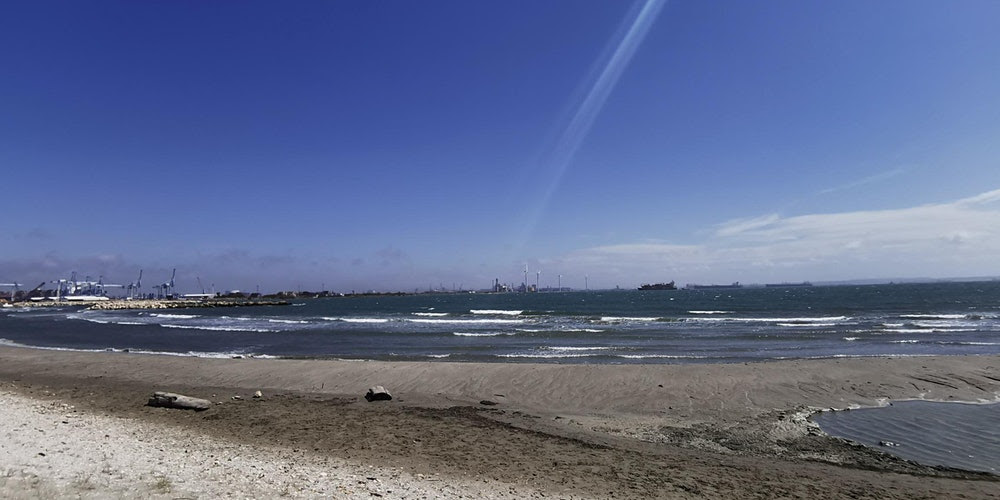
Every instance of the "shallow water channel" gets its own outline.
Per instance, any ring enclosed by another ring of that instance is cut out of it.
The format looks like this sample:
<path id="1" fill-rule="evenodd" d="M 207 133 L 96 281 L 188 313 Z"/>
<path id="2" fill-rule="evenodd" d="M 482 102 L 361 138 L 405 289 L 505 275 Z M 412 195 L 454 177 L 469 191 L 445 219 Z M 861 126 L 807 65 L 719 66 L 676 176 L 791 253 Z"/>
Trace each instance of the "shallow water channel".
<path id="1" fill-rule="evenodd" d="M 884 407 L 821 413 L 812 418 L 827 434 L 848 439 L 925 465 L 937 465 L 1000 474 L 1000 404 L 980 404 L 915 401 L 904 401 Z"/>

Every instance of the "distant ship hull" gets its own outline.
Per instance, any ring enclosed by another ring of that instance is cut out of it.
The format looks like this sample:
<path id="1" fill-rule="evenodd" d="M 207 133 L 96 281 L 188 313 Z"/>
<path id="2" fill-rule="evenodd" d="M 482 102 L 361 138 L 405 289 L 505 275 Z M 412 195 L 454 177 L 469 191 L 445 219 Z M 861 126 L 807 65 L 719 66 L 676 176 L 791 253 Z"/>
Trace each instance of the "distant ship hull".
<path id="1" fill-rule="evenodd" d="M 648 291 L 646 290 L 675 290 L 677 289 L 673 281 L 667 283 L 645 284 L 641 285 L 638 290 Z"/>
<path id="2" fill-rule="evenodd" d="M 731 284 L 713 284 L 709 285 L 691 284 L 686 285 L 686 289 L 734 289 L 743 288 L 743 285 L 738 282 L 735 282 Z"/>

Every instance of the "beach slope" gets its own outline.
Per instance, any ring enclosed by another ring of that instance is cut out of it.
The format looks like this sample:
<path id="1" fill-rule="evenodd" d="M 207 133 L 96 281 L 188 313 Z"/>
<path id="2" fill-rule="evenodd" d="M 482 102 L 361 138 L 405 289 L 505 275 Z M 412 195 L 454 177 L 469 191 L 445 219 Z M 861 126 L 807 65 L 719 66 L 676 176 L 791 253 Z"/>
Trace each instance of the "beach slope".
<path id="1" fill-rule="evenodd" d="M 995 401 L 1000 393 L 1000 359 L 986 356 L 809 360 L 717 365 L 586 365 L 432 363 L 319 360 L 225 359 L 36 350 L 0 347 L 0 386 L 4 423 L 8 448 L 19 442 L 24 451 L 3 454 L 0 490 L 34 484 L 39 489 L 135 493 L 140 488 L 152 495 L 247 496 L 256 487 L 260 496 L 377 495 L 400 498 L 412 496 L 705 498 L 758 497 L 933 498 L 962 494 L 969 498 L 987 498 L 1000 494 L 997 476 L 921 466 L 826 436 L 804 417 L 816 409 L 879 405 L 902 399 Z M 144 406 L 150 394 L 161 389 L 215 401 L 210 411 L 194 412 Z M 112 458 L 141 449 L 150 456 L 118 464 L 84 454 L 89 448 Z M 372 385 L 383 385 L 394 395 L 393 401 L 367 403 L 362 395 Z M 88 466 L 78 471 L 55 463 L 62 457 L 82 457 L 69 462 Z M 131 483 L 103 481 L 117 475 L 135 480 Z M 101 448 L 85 444 L 106 434 Z M 232 460 L 250 461 L 233 469 Z"/>

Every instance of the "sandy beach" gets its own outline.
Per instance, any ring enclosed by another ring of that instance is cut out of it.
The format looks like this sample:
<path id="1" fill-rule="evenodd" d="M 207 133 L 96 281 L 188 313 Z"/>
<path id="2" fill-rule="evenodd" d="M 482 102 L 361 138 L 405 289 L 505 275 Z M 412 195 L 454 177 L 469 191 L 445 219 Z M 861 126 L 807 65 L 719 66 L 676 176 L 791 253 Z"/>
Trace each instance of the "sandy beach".
<path id="1" fill-rule="evenodd" d="M 556 365 L 196 358 L 115 353 L 82 353 L 3 347 L 0 352 L 0 497 L 61 497 L 248 498 L 252 497 L 521 498 L 776 498 L 988 498 L 1000 495 L 1000 478 L 991 475 L 923 466 L 825 435 L 804 417 L 817 409 L 875 406 L 896 400 L 995 401 L 1000 395 L 1000 358 L 986 356 L 805 360 L 739 364 L 665 365 Z M 145 406 L 151 393 L 160 389 L 215 401 L 214 407 L 202 413 Z M 395 396 L 392 401 L 367 403 L 362 396 L 371 385 L 383 385 Z"/>

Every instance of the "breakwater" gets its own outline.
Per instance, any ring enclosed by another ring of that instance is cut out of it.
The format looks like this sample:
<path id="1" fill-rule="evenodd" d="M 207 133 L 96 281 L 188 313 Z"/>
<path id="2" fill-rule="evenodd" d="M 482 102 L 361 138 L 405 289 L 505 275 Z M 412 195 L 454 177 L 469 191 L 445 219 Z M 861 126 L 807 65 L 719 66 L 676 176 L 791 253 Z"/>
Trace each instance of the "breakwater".
<path id="1" fill-rule="evenodd" d="M 55 301 L 51 300 L 18 302 L 7 307 L 56 307 L 77 306 L 92 310 L 127 310 L 160 309 L 209 308 L 264 306 L 279 306 L 290 305 L 289 301 L 279 300 L 222 299 L 196 300 L 170 299 L 144 299 L 142 300 L 112 300 L 90 301 Z"/>
<path id="2" fill-rule="evenodd" d="M 89 310 L 118 310 L 141 309 L 165 309 L 198 308 L 241 307 L 256 306 L 277 306 L 290 305 L 289 301 L 275 300 L 222 299 L 198 300 L 116 300 L 97 302 L 89 306 Z"/>

